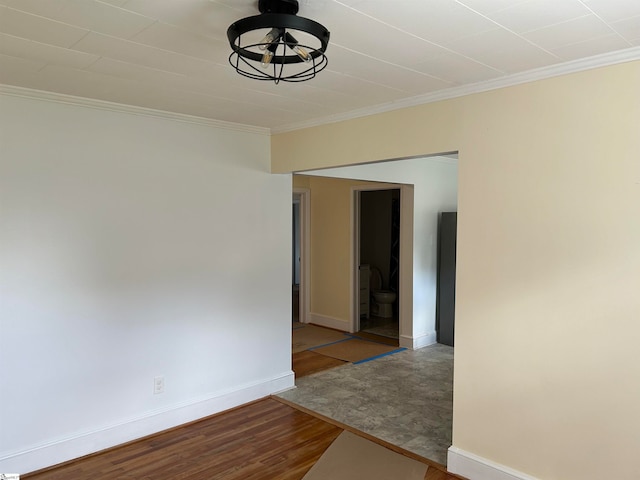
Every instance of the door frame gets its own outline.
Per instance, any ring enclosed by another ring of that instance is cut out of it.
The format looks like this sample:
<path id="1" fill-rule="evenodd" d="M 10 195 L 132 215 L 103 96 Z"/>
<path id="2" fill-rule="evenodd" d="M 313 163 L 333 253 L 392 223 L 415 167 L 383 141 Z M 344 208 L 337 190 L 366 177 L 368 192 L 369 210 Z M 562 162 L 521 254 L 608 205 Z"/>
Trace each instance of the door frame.
<path id="1" fill-rule="evenodd" d="M 351 187 L 351 224 L 350 279 L 352 287 L 351 294 L 351 312 L 350 333 L 357 333 L 360 327 L 359 303 L 360 283 L 359 274 L 360 252 L 360 243 L 361 191 L 367 191 L 400 189 L 400 243 L 399 266 L 399 342 L 401 347 L 413 349 L 413 240 L 414 218 L 414 189 L 413 185 L 391 183 L 378 183 Z"/>
<path id="2" fill-rule="evenodd" d="M 300 249 L 300 277 L 299 300 L 299 323 L 308 323 L 310 316 L 310 306 L 309 302 L 310 294 L 310 261 L 309 263 L 310 247 L 310 189 L 306 188 L 294 187 L 292 193 L 293 194 L 299 195 L 299 227 Z"/>

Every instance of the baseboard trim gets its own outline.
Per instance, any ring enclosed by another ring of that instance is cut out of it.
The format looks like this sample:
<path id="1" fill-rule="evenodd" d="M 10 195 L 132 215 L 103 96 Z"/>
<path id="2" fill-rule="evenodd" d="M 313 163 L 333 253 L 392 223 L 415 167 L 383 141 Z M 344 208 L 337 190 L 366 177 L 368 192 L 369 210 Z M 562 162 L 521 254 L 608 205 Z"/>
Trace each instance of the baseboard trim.
<path id="1" fill-rule="evenodd" d="M 294 383 L 294 372 L 290 371 L 273 378 L 250 384 L 244 385 L 229 391 L 215 393 L 163 409 L 146 413 L 138 417 L 125 420 L 117 424 L 107 425 L 97 429 L 54 441 L 0 457 L 0 472 L 16 472 L 23 474 L 39 470 L 119 445 L 221 412 L 293 387 Z"/>
<path id="2" fill-rule="evenodd" d="M 417 337 L 412 337 L 404 335 L 400 335 L 399 341 L 400 347 L 402 347 L 414 350 L 429 346 L 437 343 L 437 339 L 436 332 L 435 331 L 425 334 L 421 335 Z"/>
<path id="3" fill-rule="evenodd" d="M 349 332 L 350 326 L 349 322 L 344 320 L 315 313 L 310 313 L 309 315 L 310 323 L 325 327 L 334 329 L 346 332 Z"/>
<path id="4" fill-rule="evenodd" d="M 534 477 L 478 456 L 453 446 L 448 449 L 447 468 L 449 472 L 465 477 L 471 480 L 540 480 Z"/>

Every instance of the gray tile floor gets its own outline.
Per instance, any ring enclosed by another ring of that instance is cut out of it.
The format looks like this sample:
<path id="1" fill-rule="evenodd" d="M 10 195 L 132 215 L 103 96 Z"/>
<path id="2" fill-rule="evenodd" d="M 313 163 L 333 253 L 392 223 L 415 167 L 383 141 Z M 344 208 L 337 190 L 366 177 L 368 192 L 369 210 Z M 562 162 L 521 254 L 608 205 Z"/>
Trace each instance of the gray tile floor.
<path id="1" fill-rule="evenodd" d="M 408 350 L 360 364 L 348 364 L 296 380 L 297 388 L 281 393 L 281 397 L 343 423 L 442 464 L 446 464 L 447 450 L 451 444 L 453 383 L 453 348 L 439 344 L 412 351 Z"/>

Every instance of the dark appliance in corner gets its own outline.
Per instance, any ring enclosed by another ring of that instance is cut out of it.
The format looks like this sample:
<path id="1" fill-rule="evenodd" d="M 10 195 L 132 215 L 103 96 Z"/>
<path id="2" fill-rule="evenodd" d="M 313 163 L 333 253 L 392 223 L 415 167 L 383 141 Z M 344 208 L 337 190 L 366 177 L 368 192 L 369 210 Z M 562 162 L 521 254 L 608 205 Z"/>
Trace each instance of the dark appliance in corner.
<path id="1" fill-rule="evenodd" d="M 437 296 L 436 301 L 436 320 L 437 342 L 445 345 L 454 346 L 455 315 L 455 293 L 456 271 L 456 246 L 457 212 L 442 212 L 439 217 L 438 226 Z"/>

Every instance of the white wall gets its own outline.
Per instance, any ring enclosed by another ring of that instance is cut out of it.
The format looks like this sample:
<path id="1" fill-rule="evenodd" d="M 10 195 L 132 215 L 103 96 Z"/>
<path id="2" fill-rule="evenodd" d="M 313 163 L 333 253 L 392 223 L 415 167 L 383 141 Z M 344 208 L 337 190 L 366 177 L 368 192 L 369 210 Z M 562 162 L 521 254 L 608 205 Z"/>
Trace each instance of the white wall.
<path id="1" fill-rule="evenodd" d="M 262 134 L 16 97 L 0 94 L 0 393 L 0 472 L 28 472 L 216 412 L 294 385 L 290 358 L 291 176 L 270 174 L 269 136 Z M 153 378 L 164 374 L 166 393 L 153 395 Z"/>
<path id="2" fill-rule="evenodd" d="M 394 183 L 414 184 L 414 249 L 413 272 L 413 344 L 415 348 L 436 342 L 435 317 L 437 259 L 437 230 L 438 212 L 447 211 L 457 211 L 457 160 L 444 157 L 431 157 L 401 160 L 304 172 L 305 175 L 312 175 Z"/>

